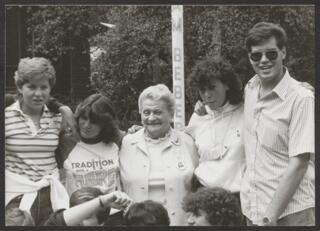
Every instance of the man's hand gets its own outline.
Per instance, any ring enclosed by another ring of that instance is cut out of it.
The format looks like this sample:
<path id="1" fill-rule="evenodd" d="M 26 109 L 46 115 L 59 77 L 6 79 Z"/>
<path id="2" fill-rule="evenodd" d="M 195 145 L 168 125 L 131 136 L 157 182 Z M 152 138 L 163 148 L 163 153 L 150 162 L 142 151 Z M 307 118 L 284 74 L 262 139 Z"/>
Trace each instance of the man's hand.
<path id="1" fill-rule="evenodd" d="M 288 205 L 289 202 L 292 198 L 307 170 L 310 157 L 310 153 L 305 153 L 295 156 L 289 158 L 289 163 L 286 170 L 282 175 L 280 179 L 280 182 L 275 192 L 271 201 L 267 207 L 265 213 L 265 217 L 268 217 L 270 221 L 270 225 L 276 225 L 278 218 Z M 264 222 L 267 223 L 269 222 Z"/>
<path id="2" fill-rule="evenodd" d="M 105 207 L 109 207 L 117 209 L 124 210 L 132 201 L 126 193 L 118 191 L 117 191 L 101 196 L 100 198 L 102 202 Z"/>
<path id="3" fill-rule="evenodd" d="M 194 111 L 197 115 L 202 116 L 206 115 L 207 113 L 206 108 L 205 110 L 205 106 L 199 99 L 195 105 L 194 110 Z"/>
<path id="4" fill-rule="evenodd" d="M 262 226 L 277 226 L 277 218 L 275 217 L 269 217 L 271 218 L 267 217 L 264 217 L 262 222 Z"/>
<path id="5" fill-rule="evenodd" d="M 314 87 L 310 84 L 307 82 L 301 82 L 301 85 L 307 89 L 312 91 L 313 93 L 315 91 Z"/>

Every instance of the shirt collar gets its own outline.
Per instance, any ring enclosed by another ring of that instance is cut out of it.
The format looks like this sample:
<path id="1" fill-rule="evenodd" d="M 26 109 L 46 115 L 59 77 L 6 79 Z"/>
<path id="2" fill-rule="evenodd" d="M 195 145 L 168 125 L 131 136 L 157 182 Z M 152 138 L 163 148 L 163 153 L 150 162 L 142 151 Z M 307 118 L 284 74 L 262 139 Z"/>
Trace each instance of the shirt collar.
<path id="1" fill-rule="evenodd" d="M 258 87 L 256 86 L 260 85 L 260 80 L 258 76 L 259 75 L 255 75 L 253 78 L 248 81 L 247 86 L 252 89 Z"/>
<path id="2" fill-rule="evenodd" d="M 7 107 L 7 110 L 16 111 L 23 115 L 25 114 L 23 112 L 20 105 L 20 101 L 18 100 L 16 101 L 11 105 Z M 48 107 L 45 104 L 44 106 L 43 113 L 48 113 L 49 111 Z"/>
<path id="3" fill-rule="evenodd" d="M 209 116 L 213 116 L 223 114 L 221 113 L 226 113 L 236 110 L 240 105 L 241 107 L 241 103 L 236 105 L 233 105 L 228 102 L 230 101 L 227 101 L 223 106 L 218 108 L 215 110 L 211 110 L 209 106 L 206 105 L 206 110 Z"/>
<path id="4" fill-rule="evenodd" d="M 285 99 L 286 95 L 287 95 L 290 78 L 290 75 L 286 67 L 285 69 L 285 73 L 283 77 L 277 85 L 273 88 L 272 92 L 273 92 L 278 95 L 279 98 L 283 100 Z M 248 81 L 248 87 L 252 89 L 257 87 L 260 86 L 261 82 L 261 81 L 258 75 L 255 75 L 253 78 Z"/>
<path id="5" fill-rule="evenodd" d="M 285 69 L 285 73 L 283 77 L 280 81 L 274 88 L 272 91 L 278 95 L 282 100 L 284 100 L 288 92 L 288 88 L 290 79 L 290 75 L 287 69 Z"/>
<path id="6" fill-rule="evenodd" d="M 131 142 L 132 144 L 137 143 L 143 143 L 145 142 L 144 137 L 144 128 L 142 129 L 137 132 L 136 133 L 134 137 Z M 180 138 L 178 134 L 175 130 L 171 128 L 171 131 L 169 139 L 170 140 L 172 144 L 179 145 L 181 144 L 181 142 Z"/>

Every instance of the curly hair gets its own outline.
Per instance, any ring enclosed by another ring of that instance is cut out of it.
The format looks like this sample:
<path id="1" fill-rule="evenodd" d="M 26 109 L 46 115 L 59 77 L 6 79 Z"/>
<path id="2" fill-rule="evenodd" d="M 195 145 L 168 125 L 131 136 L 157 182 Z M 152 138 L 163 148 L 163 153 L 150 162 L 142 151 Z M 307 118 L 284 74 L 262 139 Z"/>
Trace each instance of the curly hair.
<path id="1" fill-rule="evenodd" d="M 15 83 L 18 88 L 21 88 L 24 84 L 28 82 L 33 78 L 37 77 L 46 78 L 48 79 L 50 87 L 51 87 L 52 89 L 55 84 L 56 80 L 56 75 L 54 67 L 52 65 L 48 59 L 41 57 L 35 57 L 31 58 L 27 57 L 28 58 L 24 58 L 20 59 L 17 70 L 14 75 L 14 77 Z"/>
<path id="2" fill-rule="evenodd" d="M 101 132 L 99 136 L 103 142 L 108 143 L 113 142 L 117 142 L 119 138 L 119 134 L 118 121 L 115 111 L 109 99 L 101 94 L 92 94 L 86 98 L 83 102 L 78 105 L 75 112 L 75 119 L 79 125 L 79 117 L 87 117 L 93 123 L 101 126 Z"/>
<path id="3" fill-rule="evenodd" d="M 224 84 L 228 86 L 229 88 L 226 93 L 226 97 L 230 104 L 235 105 L 240 104 L 243 100 L 243 89 L 242 84 L 239 78 L 235 74 L 231 65 L 226 59 L 222 57 L 218 59 L 213 59 L 208 57 L 204 59 L 196 63 L 196 64 L 193 68 L 191 73 L 189 77 L 189 82 L 190 86 L 199 90 L 204 88 L 210 84 L 212 79 L 216 79 L 220 81 Z"/>
<path id="4" fill-rule="evenodd" d="M 242 222 L 242 215 L 240 206 L 239 201 L 236 196 L 229 191 L 218 187 L 212 188 L 200 188 L 194 193 L 189 194 L 184 198 L 183 203 L 183 207 L 184 211 L 199 215 L 199 210 L 205 211 L 207 221 L 212 225 L 240 225 Z"/>
<path id="5" fill-rule="evenodd" d="M 124 217 L 124 221 L 125 225 L 156 225 L 169 226 L 170 222 L 170 221 L 167 210 L 165 209 L 163 205 L 157 202 L 150 200 L 146 200 L 146 201 L 134 203 L 134 204 L 130 206 Z"/>
<path id="6" fill-rule="evenodd" d="M 251 47 L 257 45 L 270 38 L 273 37 L 276 39 L 278 48 L 281 49 L 286 46 L 287 40 L 287 35 L 284 29 L 280 26 L 276 24 L 267 22 L 260 22 L 256 24 L 249 30 L 249 31 L 245 42 L 247 51 L 249 52 L 251 51 Z"/>

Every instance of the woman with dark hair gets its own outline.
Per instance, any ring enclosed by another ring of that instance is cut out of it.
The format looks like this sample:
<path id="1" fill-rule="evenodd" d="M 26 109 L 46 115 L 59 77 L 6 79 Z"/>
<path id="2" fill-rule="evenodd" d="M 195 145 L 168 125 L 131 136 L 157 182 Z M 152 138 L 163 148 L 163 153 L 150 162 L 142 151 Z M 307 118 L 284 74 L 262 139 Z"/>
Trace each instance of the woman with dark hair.
<path id="1" fill-rule="evenodd" d="M 63 167 L 65 186 L 70 196 L 75 191 L 84 187 L 99 187 L 105 194 L 116 190 L 120 190 L 119 164 L 118 157 L 119 148 L 117 144 L 119 143 L 121 134 L 118 125 L 117 117 L 109 99 L 101 94 L 93 94 L 88 97 L 81 103 L 77 107 L 75 114 L 75 119 L 78 126 L 78 132 L 80 140 L 73 136 L 67 133 L 60 137 L 59 146 L 57 152 L 57 157 L 58 161 Z M 121 219 L 121 214 L 117 214 L 118 219 Z M 111 217 L 110 221 L 115 218 Z M 112 214 L 116 211 L 111 211 Z"/>
<path id="2" fill-rule="evenodd" d="M 149 225 L 168 226 L 170 225 L 170 221 L 167 210 L 166 209 L 161 203 L 151 200 L 145 200 L 147 201 L 137 202 L 130 205 L 128 210 L 125 214 L 124 219 L 124 224 L 128 226 L 144 226 Z"/>
<path id="3" fill-rule="evenodd" d="M 228 61 L 222 58 L 215 60 L 208 58 L 196 64 L 190 77 L 190 85 L 198 90 L 201 100 L 197 102 L 195 109 L 197 113 L 193 113 L 186 130 L 194 138 L 200 157 L 199 164 L 194 173 L 195 177 L 195 185 L 194 190 L 200 187 L 221 187 L 239 195 L 241 181 L 244 168 L 244 148 L 242 138 L 243 116 L 243 109 L 242 86 L 240 81 L 234 73 L 231 66 Z M 202 113 L 206 115 L 198 115 Z"/>
<path id="4" fill-rule="evenodd" d="M 200 188 L 194 193 L 189 194 L 184 198 L 183 205 L 183 209 L 187 212 L 188 216 L 188 224 L 191 226 L 205 226 L 222 225 L 226 226 L 239 225 L 243 224 L 243 218 L 240 206 L 236 196 L 228 190 L 222 189 L 224 188 L 215 187 L 213 188 Z"/>

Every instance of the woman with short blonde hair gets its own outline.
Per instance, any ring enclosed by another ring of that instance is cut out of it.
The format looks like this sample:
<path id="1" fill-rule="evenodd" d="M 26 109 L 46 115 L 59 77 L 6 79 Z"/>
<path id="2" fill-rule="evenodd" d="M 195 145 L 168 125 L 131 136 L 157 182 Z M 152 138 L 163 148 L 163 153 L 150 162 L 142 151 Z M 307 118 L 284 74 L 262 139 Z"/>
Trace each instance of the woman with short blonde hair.
<path id="1" fill-rule="evenodd" d="M 171 223 L 171 225 L 187 225 L 187 217 L 181 206 L 182 198 L 191 191 L 191 185 L 194 168 L 198 165 L 198 155 L 192 138 L 186 134 L 171 128 L 171 123 L 173 119 L 175 106 L 173 94 L 163 83 L 146 88 L 140 95 L 139 100 L 139 110 L 141 117 L 143 128 L 134 134 L 130 134 L 124 137 L 120 152 L 120 172 L 123 189 L 135 202 L 139 202 L 147 200 L 153 200 L 162 204 L 168 211 Z"/>
<path id="2" fill-rule="evenodd" d="M 68 207 L 68 196 L 66 191 L 63 186 L 59 181 L 59 172 L 55 158 L 55 154 L 61 129 L 61 114 L 57 114 L 50 111 L 46 105 L 50 97 L 50 93 L 56 81 L 55 73 L 54 69 L 49 60 L 41 57 L 21 59 L 14 77 L 16 86 L 19 94 L 19 99 L 5 109 L 5 155 L 6 209 L 17 207 L 30 213 L 35 221 L 35 225 L 39 225 L 43 223 L 53 211 Z"/>

